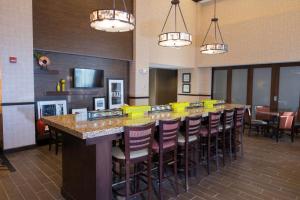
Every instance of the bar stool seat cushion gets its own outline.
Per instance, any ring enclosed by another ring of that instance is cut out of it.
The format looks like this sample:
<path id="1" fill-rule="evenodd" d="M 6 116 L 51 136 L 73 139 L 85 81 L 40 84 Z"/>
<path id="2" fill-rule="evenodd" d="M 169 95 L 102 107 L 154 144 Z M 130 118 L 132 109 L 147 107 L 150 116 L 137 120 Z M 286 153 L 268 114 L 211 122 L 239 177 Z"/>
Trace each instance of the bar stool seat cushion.
<path id="1" fill-rule="evenodd" d="M 165 149 L 175 146 L 175 142 L 173 141 L 166 141 L 168 142 L 164 142 L 163 145 L 163 149 Z M 159 152 L 159 143 L 155 140 L 154 139 L 152 146 L 152 150 L 157 153 Z"/>
<path id="2" fill-rule="evenodd" d="M 267 125 L 267 122 L 262 120 L 260 120 L 252 119 L 251 122 L 251 124 L 256 125 Z"/>
<path id="3" fill-rule="evenodd" d="M 113 147 L 112 150 L 112 157 L 113 157 L 119 160 L 125 160 L 125 154 L 123 150 L 119 147 Z M 148 149 L 142 149 L 144 150 L 135 151 L 131 152 L 130 157 L 130 159 L 133 159 L 143 157 L 148 155 Z"/>
<path id="4" fill-rule="evenodd" d="M 236 121 L 235 128 L 240 128 L 244 125 L 243 124 L 241 121 L 238 121 L 237 123 Z M 265 122 L 264 121 L 260 120 L 257 121 L 262 121 L 261 123 Z M 264 124 L 259 124 L 262 125 L 266 125 Z M 253 125 L 252 121 L 251 122 Z"/>
<path id="5" fill-rule="evenodd" d="M 178 137 L 178 141 L 179 145 L 183 145 L 185 142 L 185 136 L 181 133 L 179 133 Z M 192 142 L 196 141 L 197 140 L 197 136 L 195 135 L 191 135 L 193 136 L 189 136 L 189 143 Z"/>
<path id="6" fill-rule="evenodd" d="M 200 136 L 203 137 L 208 137 L 208 128 L 204 128 L 204 127 L 200 129 Z M 214 135 L 218 133 L 220 131 L 218 130 L 220 129 L 216 128 L 211 130 L 211 134 Z"/>
<path id="7" fill-rule="evenodd" d="M 228 125 L 226 125 L 225 128 L 225 130 L 228 130 L 234 126 Z M 221 125 L 220 124 L 219 129 L 220 132 L 223 131 L 223 125 Z"/>

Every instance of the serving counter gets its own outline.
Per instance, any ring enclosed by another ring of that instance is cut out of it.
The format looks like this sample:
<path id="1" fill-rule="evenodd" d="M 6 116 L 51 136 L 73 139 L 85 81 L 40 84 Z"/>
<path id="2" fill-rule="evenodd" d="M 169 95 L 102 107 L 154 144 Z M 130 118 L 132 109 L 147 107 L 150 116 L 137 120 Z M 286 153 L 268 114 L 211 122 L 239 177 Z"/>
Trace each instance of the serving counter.
<path id="1" fill-rule="evenodd" d="M 67 199 L 85 200 L 83 199 L 112 200 L 112 155 L 111 151 L 112 147 L 112 141 L 120 137 L 123 132 L 125 126 L 131 126 L 144 124 L 152 122 L 156 122 L 157 125 L 160 119 L 169 119 L 180 118 L 183 122 L 187 116 L 199 115 L 208 116 L 209 112 L 222 111 L 225 109 L 231 109 L 239 107 L 245 107 L 244 105 L 230 104 L 226 104 L 224 105 L 215 107 L 210 109 L 200 108 L 188 109 L 184 112 L 163 112 L 153 113 L 137 118 L 122 117 L 116 118 L 112 118 L 90 121 L 77 121 L 75 115 L 69 115 L 45 117 L 42 119 L 47 125 L 63 134 L 62 165 L 62 174 L 63 182 L 61 190 L 63 196 Z"/>

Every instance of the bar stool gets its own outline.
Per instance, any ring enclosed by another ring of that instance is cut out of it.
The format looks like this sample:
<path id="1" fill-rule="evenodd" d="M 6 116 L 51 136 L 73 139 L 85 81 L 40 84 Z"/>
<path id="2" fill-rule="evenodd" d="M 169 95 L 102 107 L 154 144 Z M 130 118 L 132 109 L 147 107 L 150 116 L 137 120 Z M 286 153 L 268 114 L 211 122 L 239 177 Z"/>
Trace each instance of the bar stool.
<path id="1" fill-rule="evenodd" d="M 217 170 L 219 166 L 218 155 L 218 137 L 220 122 L 221 113 L 219 112 L 210 112 L 208 118 L 208 123 L 207 127 L 203 127 L 203 125 L 200 129 L 200 139 L 201 149 L 202 147 L 204 153 L 205 149 L 205 145 L 206 147 L 206 151 L 207 155 L 206 157 L 207 169 L 207 173 L 210 174 L 210 170 L 211 152 L 211 139 L 215 139 L 215 145 L 213 145 L 215 148 L 216 158 L 216 162 Z M 204 139 L 205 141 L 202 140 Z"/>
<path id="2" fill-rule="evenodd" d="M 57 156 L 58 154 L 58 149 L 60 146 L 61 148 L 63 144 L 63 140 L 62 135 L 59 131 L 60 130 L 55 129 L 54 127 L 48 126 L 49 128 L 49 150 L 50 152 L 52 148 L 52 144 L 56 145 L 55 146 L 55 152 Z"/>
<path id="3" fill-rule="evenodd" d="M 165 164 L 172 165 L 173 165 L 174 180 L 176 196 L 178 195 L 178 191 L 177 170 L 177 142 L 178 134 L 180 126 L 180 118 L 172 120 L 160 120 L 159 123 L 159 132 L 157 139 L 159 140 L 154 140 L 152 147 L 153 152 L 157 154 L 158 154 L 159 159 L 158 164 L 158 171 L 159 191 L 159 195 L 160 199 L 163 199 L 162 190 L 162 184 L 164 180 L 165 179 L 170 177 L 165 177 L 164 170 L 164 168 Z M 173 154 L 171 159 L 164 159 L 165 157 L 164 156 L 168 153 L 169 153 Z"/>
<path id="4" fill-rule="evenodd" d="M 235 160 L 237 157 L 237 144 L 238 142 L 241 146 L 241 156 L 243 157 L 244 152 L 243 151 L 243 140 L 244 124 L 245 108 L 243 107 L 239 108 L 235 108 L 234 119 L 234 130 L 233 139 L 232 137 L 234 144 L 234 154 Z"/>
<path id="5" fill-rule="evenodd" d="M 178 143 L 179 147 L 183 150 L 184 164 L 185 185 L 185 190 L 188 191 L 189 187 L 188 179 L 189 163 L 191 161 L 189 158 L 189 152 L 194 153 L 194 156 L 197 151 L 198 143 L 198 139 L 201 126 L 201 122 L 202 118 L 201 116 L 194 116 L 192 117 L 186 117 L 185 127 L 185 131 L 184 135 L 180 133 L 178 137 Z M 194 162 L 196 162 L 196 166 L 198 166 L 198 162 L 195 160 L 197 160 L 195 155 L 194 158 Z"/>
<path id="6" fill-rule="evenodd" d="M 125 146 L 125 150 L 119 147 L 113 147 L 112 152 L 113 162 L 116 162 L 120 164 L 120 171 L 122 171 L 122 165 L 125 165 L 125 180 L 126 190 L 125 195 L 127 200 L 132 197 L 139 195 L 147 190 L 148 192 L 148 199 L 151 199 L 152 188 L 151 177 L 152 154 L 151 149 L 153 141 L 153 137 L 155 128 L 155 123 L 149 123 L 149 124 L 138 126 L 126 126 L 124 129 Z M 146 173 L 147 181 L 147 188 L 139 191 L 139 180 L 140 176 L 144 175 L 144 169 L 140 170 L 141 171 L 136 171 L 140 165 L 146 165 L 147 169 L 147 175 Z M 137 182 L 134 194 L 131 194 L 130 188 L 130 184 L 131 178 L 135 179 Z M 130 173 L 130 169 L 133 164 L 134 166 L 134 173 Z"/>
<path id="7" fill-rule="evenodd" d="M 223 161 L 223 166 L 225 166 L 225 161 L 226 143 L 226 138 L 229 138 L 229 146 L 230 162 L 232 159 L 232 139 L 231 141 L 232 136 L 233 122 L 234 114 L 234 110 L 230 110 L 232 109 L 228 110 L 224 110 L 223 114 L 223 118 L 222 123 L 219 128 L 219 130 L 221 134 L 222 147 Z M 228 134 L 229 134 L 229 136 L 225 135 Z"/>

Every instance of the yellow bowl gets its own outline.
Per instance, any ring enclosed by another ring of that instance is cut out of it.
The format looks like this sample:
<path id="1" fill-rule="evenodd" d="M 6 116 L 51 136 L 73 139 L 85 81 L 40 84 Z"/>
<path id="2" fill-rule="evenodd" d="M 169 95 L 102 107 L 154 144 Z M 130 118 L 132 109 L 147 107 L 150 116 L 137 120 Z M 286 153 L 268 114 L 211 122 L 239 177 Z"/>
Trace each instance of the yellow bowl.
<path id="1" fill-rule="evenodd" d="M 171 106 L 173 111 L 176 112 L 184 112 L 186 108 L 187 107 L 191 104 L 187 102 L 179 102 L 177 103 L 170 103 Z"/>
<path id="2" fill-rule="evenodd" d="M 122 109 L 124 114 L 128 114 L 128 116 L 132 118 L 143 117 L 145 113 L 151 110 L 151 107 L 149 106 L 123 106 Z"/>

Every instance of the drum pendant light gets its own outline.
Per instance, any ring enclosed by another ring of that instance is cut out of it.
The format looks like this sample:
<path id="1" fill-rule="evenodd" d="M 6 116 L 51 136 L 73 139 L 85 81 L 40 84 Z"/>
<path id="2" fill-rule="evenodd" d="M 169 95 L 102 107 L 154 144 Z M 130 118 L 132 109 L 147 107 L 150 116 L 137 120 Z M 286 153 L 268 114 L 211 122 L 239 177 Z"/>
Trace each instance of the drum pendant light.
<path id="1" fill-rule="evenodd" d="M 216 16 L 216 0 L 214 0 L 214 16 L 211 20 L 211 22 L 208 30 L 206 34 L 202 44 L 200 48 L 200 52 L 203 54 L 218 54 L 227 53 L 228 51 L 228 45 L 224 43 L 223 37 L 219 27 L 218 19 Z M 206 42 L 208 34 L 209 34 L 212 26 L 214 27 L 214 42 L 210 43 L 208 43 Z M 220 39 L 220 43 L 219 41 Z"/>
<path id="2" fill-rule="evenodd" d="M 123 1 L 124 8 L 124 11 L 120 10 L 116 10 L 116 4 L 115 0 L 113 0 L 113 9 L 101 9 L 93 11 L 90 15 L 90 26 L 94 29 L 102 31 L 111 32 L 125 32 L 134 30 L 135 26 L 135 18 L 132 14 L 127 11 L 125 0 L 121 0 Z"/>
<path id="3" fill-rule="evenodd" d="M 187 46 L 191 44 L 192 44 L 192 36 L 188 31 L 182 12 L 179 3 L 181 2 L 178 0 L 172 0 L 171 2 L 171 6 L 168 13 L 167 17 L 165 21 L 160 35 L 159 34 L 159 38 L 158 45 L 165 47 L 180 47 Z M 164 30 L 173 7 L 174 7 L 175 17 L 175 30 L 171 32 L 164 32 Z M 186 32 L 181 32 L 177 31 L 177 10 L 179 10 L 185 29 Z"/>

